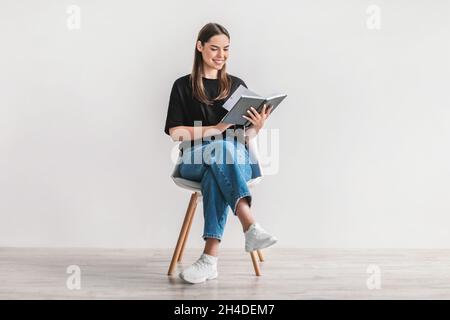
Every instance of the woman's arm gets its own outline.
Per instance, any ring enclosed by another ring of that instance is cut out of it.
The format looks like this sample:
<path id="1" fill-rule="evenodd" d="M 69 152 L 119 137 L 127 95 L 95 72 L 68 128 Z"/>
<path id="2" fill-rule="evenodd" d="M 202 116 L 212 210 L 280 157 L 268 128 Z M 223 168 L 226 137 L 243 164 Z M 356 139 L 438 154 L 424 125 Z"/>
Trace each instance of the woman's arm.
<path id="1" fill-rule="evenodd" d="M 257 136 L 259 132 L 259 129 L 256 128 L 252 125 L 245 129 L 245 140 L 247 144 L 249 140 L 250 140 Z"/>
<path id="2" fill-rule="evenodd" d="M 173 127 L 169 129 L 169 133 L 173 141 L 184 141 L 195 140 L 203 138 L 220 134 L 227 129 L 233 125 L 231 124 L 220 123 L 212 126 L 198 126 L 194 127 L 190 126 L 179 126 Z"/>

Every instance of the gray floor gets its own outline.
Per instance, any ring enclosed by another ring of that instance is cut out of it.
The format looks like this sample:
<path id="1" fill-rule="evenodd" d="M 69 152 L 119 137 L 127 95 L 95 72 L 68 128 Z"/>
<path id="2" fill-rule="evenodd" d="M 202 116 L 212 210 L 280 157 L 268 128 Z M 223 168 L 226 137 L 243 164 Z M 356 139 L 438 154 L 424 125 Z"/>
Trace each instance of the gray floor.
<path id="1" fill-rule="evenodd" d="M 67 249 L 27 248 L 0 248 L 0 299 L 192 299 L 450 299 L 450 250 L 399 250 L 285 249 L 275 248 L 264 251 L 266 259 L 261 265 L 263 276 L 254 276 L 250 256 L 242 250 L 221 250 L 219 262 L 219 278 L 199 285 L 184 284 L 177 276 L 170 277 L 166 275 L 172 250 L 114 249 Z M 71 274 L 65 273 L 70 265 L 80 266 L 80 289 L 69 290 L 66 283 Z M 178 270 L 191 263 L 198 257 L 200 250 L 188 249 Z"/>

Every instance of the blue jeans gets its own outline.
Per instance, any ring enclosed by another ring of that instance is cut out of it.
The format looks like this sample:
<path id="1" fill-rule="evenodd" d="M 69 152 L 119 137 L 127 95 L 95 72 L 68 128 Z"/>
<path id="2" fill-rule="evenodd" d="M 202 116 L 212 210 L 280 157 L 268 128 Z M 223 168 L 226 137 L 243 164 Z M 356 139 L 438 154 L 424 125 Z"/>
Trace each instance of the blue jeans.
<path id="1" fill-rule="evenodd" d="M 204 218 L 205 222 L 204 227 L 203 239 L 210 238 L 221 240 L 226 222 L 229 206 L 235 215 L 238 201 L 246 196 L 249 206 L 251 206 L 251 195 L 247 183 L 252 178 L 252 169 L 249 160 L 249 155 L 248 151 L 243 144 L 236 139 L 233 140 L 221 140 L 203 141 L 199 144 L 185 150 L 182 155 L 182 160 L 179 167 L 180 177 L 190 180 L 201 182 L 201 190 L 203 198 L 203 202 Z"/>

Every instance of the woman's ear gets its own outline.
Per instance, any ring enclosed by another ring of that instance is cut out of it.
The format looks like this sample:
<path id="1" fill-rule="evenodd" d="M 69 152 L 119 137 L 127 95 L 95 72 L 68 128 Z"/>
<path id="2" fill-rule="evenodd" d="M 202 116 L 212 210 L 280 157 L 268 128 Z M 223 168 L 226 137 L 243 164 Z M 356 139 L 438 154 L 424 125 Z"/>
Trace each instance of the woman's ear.
<path id="1" fill-rule="evenodd" d="M 197 45 L 197 50 L 200 52 L 202 52 L 203 48 L 201 41 L 197 41 L 196 47 Z"/>

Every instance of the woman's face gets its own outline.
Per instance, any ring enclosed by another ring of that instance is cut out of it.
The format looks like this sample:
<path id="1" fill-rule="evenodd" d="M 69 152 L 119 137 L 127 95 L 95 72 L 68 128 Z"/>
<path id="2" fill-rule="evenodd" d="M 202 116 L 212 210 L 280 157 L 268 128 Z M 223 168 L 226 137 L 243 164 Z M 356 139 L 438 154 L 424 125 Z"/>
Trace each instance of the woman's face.
<path id="1" fill-rule="evenodd" d="M 226 61 L 228 57 L 229 41 L 228 37 L 222 34 L 220 35 L 216 35 L 210 38 L 208 42 L 207 42 L 202 46 L 201 42 L 197 40 L 197 48 L 202 54 L 203 62 L 211 68 L 218 70 L 221 70 Z"/>

